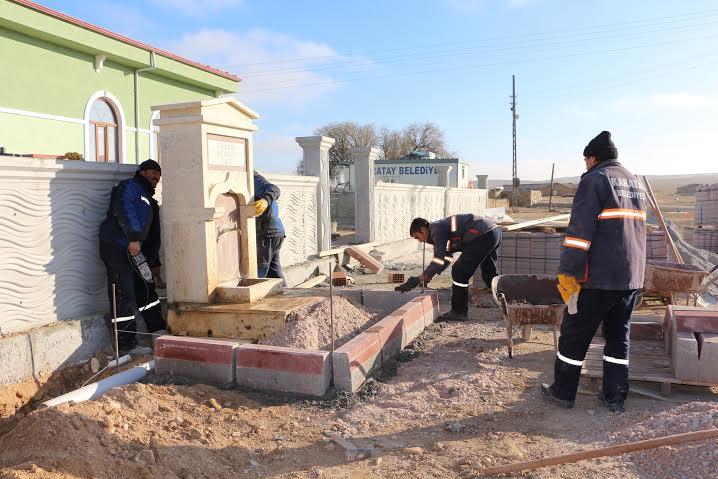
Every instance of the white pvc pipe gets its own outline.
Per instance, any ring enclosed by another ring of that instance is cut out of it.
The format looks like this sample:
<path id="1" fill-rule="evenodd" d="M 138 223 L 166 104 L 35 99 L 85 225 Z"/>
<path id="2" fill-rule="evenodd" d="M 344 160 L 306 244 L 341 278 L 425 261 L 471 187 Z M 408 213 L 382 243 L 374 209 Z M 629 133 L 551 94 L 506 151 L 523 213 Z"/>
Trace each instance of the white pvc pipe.
<path id="1" fill-rule="evenodd" d="M 41 404 L 41 407 L 50 407 L 59 405 L 71 401 L 77 403 L 96 399 L 100 397 L 112 388 L 122 386 L 136 382 L 145 377 L 154 367 L 154 360 L 141 364 L 117 374 L 92 384 L 80 388 L 45 402 Z"/>

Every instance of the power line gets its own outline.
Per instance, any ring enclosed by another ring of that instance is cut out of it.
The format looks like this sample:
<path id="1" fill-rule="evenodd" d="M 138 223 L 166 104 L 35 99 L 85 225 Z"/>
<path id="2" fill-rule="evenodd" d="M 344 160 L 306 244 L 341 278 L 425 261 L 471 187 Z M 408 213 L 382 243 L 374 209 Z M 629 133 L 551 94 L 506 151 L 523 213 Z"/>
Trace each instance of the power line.
<path id="1" fill-rule="evenodd" d="M 439 52 L 433 55 L 423 55 L 421 59 L 441 58 L 479 54 L 492 55 L 508 52 L 526 50 L 530 48 L 546 48 L 564 45 L 571 46 L 577 43 L 605 39 L 618 40 L 660 32 L 662 34 L 687 30 L 693 31 L 696 27 L 714 25 L 718 22 L 718 17 L 715 21 L 677 27 L 671 29 L 667 28 L 641 32 L 633 32 L 621 35 L 608 35 L 574 39 L 540 44 L 519 44 L 512 46 L 500 47 L 483 51 L 472 48 L 464 48 L 451 51 Z M 243 79 L 247 80 L 285 73 L 289 74 L 312 73 L 329 70 L 338 69 L 344 65 L 332 64 L 315 67 L 298 67 L 272 71 L 248 72 L 242 75 Z M 374 70 L 376 65 L 386 65 L 398 63 L 410 60 L 414 56 L 379 62 L 369 63 L 368 68 L 351 70 L 352 73 L 359 73 Z M 357 60 L 356 64 L 365 64 L 369 61 L 362 61 Z M 428 65 L 435 64 L 438 62 L 419 62 Z"/>
<path id="2" fill-rule="evenodd" d="M 601 50 L 583 51 L 569 54 L 543 57 L 539 57 L 533 56 L 527 59 L 510 59 L 495 62 L 476 65 L 449 67 L 438 69 L 432 69 L 372 76 L 367 76 L 324 81 L 320 82 L 306 83 L 281 83 L 277 86 L 269 88 L 259 88 L 255 89 L 249 88 L 244 91 L 238 93 L 252 93 L 273 91 L 317 86 L 336 85 L 358 81 L 373 80 L 388 78 L 399 78 L 439 72 L 470 70 L 482 69 L 507 64 L 557 60 L 585 55 L 610 54 L 627 51 L 636 50 L 658 46 L 676 44 L 678 40 L 669 40 L 660 42 Z M 718 37 L 718 33 L 715 34 L 684 39 L 680 41 L 690 41 L 701 40 Z"/>
<path id="3" fill-rule="evenodd" d="M 655 22 L 662 20 L 670 20 L 681 21 L 676 19 L 699 16 L 705 16 L 711 13 L 718 12 L 718 8 L 705 10 L 688 12 L 677 15 L 644 18 L 626 22 L 602 24 L 598 25 L 594 24 L 564 30 L 565 33 L 576 32 L 590 32 L 593 30 L 606 28 L 625 29 L 637 24 Z M 310 60 L 336 59 L 337 54 L 330 55 L 320 55 L 294 58 L 277 61 L 273 60 L 258 62 L 233 64 L 228 66 L 241 67 L 250 67 L 260 65 L 278 65 L 295 62 L 302 62 Z M 365 53 L 379 52 L 410 51 L 417 49 L 425 51 L 429 48 L 446 45 L 467 44 L 466 40 L 456 41 L 432 43 L 391 49 L 374 50 Z M 523 38 L 532 36 L 555 35 L 555 32 L 549 31 L 535 32 L 524 35 L 512 35 L 491 37 L 482 41 L 492 41 L 509 40 L 515 38 Z M 350 53 L 344 54 L 338 54 L 343 57 L 350 57 L 355 54 Z"/>

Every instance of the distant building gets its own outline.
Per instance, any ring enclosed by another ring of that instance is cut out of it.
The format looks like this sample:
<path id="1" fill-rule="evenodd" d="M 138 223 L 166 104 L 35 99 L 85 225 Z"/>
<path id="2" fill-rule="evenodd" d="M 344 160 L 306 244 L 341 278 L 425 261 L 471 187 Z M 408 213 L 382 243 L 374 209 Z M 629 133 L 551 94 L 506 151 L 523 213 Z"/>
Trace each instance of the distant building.
<path id="1" fill-rule="evenodd" d="M 698 184 L 688 184 L 690 185 L 685 185 L 681 186 L 676 189 L 676 194 L 679 195 L 694 195 L 701 187 L 706 185 Z"/>
<path id="2" fill-rule="evenodd" d="M 376 180 L 391 183 L 410 184 L 428 186 L 440 186 L 440 171 L 446 167 L 450 167 L 449 174 L 449 186 L 456 188 L 473 188 L 469 173 L 469 164 L 457 158 L 442 159 L 436 158 L 433 153 L 422 152 L 400 160 L 378 160 L 374 162 Z M 351 184 L 355 176 L 354 165 L 347 165 L 342 170 L 339 176 L 337 189 L 350 191 L 354 189 Z"/>
<path id="3" fill-rule="evenodd" d="M 551 195 L 551 183 L 528 183 L 519 185 L 518 191 L 540 191 L 543 196 L 547 197 Z M 570 183 L 559 183 L 555 182 L 553 185 L 553 196 L 575 196 L 577 185 Z M 503 187 L 505 192 L 509 192 L 513 191 L 513 186 L 509 184 Z"/>

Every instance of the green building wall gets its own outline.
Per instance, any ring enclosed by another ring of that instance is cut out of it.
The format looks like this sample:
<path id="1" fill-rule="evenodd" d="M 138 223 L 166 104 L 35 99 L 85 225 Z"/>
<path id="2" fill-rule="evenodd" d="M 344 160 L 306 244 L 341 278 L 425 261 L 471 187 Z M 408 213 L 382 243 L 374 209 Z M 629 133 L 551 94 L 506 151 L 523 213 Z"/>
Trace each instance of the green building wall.
<path id="1" fill-rule="evenodd" d="M 139 124 L 135 126 L 134 68 L 107 60 L 99 71 L 95 71 L 95 56 L 0 26 L 0 57 L 6 68 L 0 90 L 0 146 L 4 146 L 8 152 L 60 155 L 72 151 L 85 153 L 85 110 L 91 97 L 98 92 L 106 91 L 113 96 L 124 116 L 124 163 L 135 163 L 150 156 L 150 122 L 153 105 L 210 98 L 216 96 L 214 91 L 155 74 L 149 71 L 139 73 Z M 139 158 L 135 157 L 135 128 L 139 128 Z M 26 116 L 27 112 L 43 117 Z"/>

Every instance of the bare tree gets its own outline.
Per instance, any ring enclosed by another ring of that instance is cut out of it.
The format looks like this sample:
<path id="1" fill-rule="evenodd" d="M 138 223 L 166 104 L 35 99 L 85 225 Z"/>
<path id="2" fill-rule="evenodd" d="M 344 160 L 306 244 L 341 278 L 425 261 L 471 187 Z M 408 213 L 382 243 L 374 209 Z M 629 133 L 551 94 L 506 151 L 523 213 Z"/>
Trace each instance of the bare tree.
<path id="1" fill-rule="evenodd" d="M 402 147 L 402 140 L 400 132 L 386 127 L 382 127 L 379 133 L 378 144 L 380 151 L 380 158 L 387 160 L 397 160 L 406 155 Z"/>
<path id="2" fill-rule="evenodd" d="M 404 128 L 401 132 L 401 149 L 405 156 L 411 153 L 421 151 L 430 151 L 436 153 L 437 156 L 442 157 L 448 156 L 448 152 L 443 130 L 442 131 L 438 126 L 431 122 L 413 123 Z"/>
<path id="3" fill-rule="evenodd" d="M 315 130 L 313 134 L 327 136 L 335 139 L 335 144 L 329 149 L 329 160 L 330 178 L 334 181 L 339 174 L 342 166 L 350 164 L 352 160 L 350 150 L 354 147 L 375 147 L 377 144 L 377 137 L 376 130 L 373 124 L 359 124 L 355 122 L 345 121 L 347 122 L 336 122 L 327 124 Z"/>
<path id="4" fill-rule="evenodd" d="M 330 177 L 334 183 L 341 172 L 342 166 L 352 164 L 351 152 L 352 147 L 379 147 L 379 158 L 387 160 L 398 160 L 418 151 L 430 151 L 441 157 L 448 158 L 456 155 L 447 149 L 444 132 L 433 122 L 413 123 L 400 130 L 383 127 L 378 131 L 373 123 L 361 124 L 350 121 L 329 123 L 314 130 L 314 134 L 327 136 L 335 139 L 335 144 L 329 149 Z M 301 159 L 296 167 L 297 174 L 303 174 L 303 165 Z"/>

